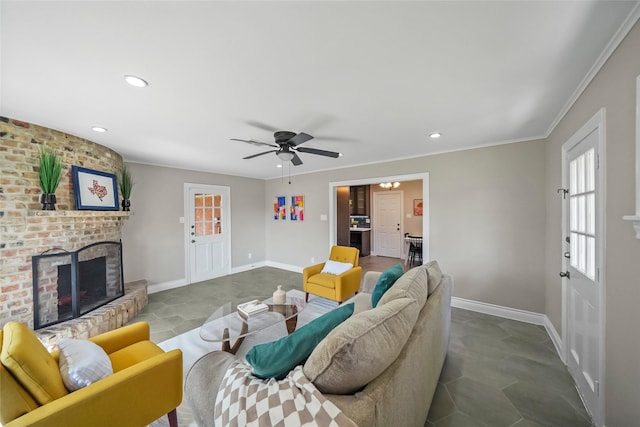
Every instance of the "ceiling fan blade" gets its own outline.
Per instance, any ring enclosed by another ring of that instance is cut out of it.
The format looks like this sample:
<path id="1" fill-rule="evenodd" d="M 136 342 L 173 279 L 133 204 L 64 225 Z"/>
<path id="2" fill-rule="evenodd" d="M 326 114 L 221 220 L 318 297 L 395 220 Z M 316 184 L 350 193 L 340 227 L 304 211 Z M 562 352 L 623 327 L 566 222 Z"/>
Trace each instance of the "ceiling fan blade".
<path id="1" fill-rule="evenodd" d="M 294 151 L 293 156 L 293 157 L 291 160 L 294 166 L 298 166 L 303 164 L 303 163 L 299 156 Z"/>
<path id="2" fill-rule="evenodd" d="M 249 156 L 242 158 L 245 159 L 249 159 L 264 155 L 270 153 L 276 152 L 279 150 L 271 150 L 264 152 Z"/>
<path id="3" fill-rule="evenodd" d="M 245 122 L 245 123 L 251 126 L 268 131 L 273 132 L 280 130 L 277 128 L 261 122 L 253 120 L 249 120 Z"/>
<path id="4" fill-rule="evenodd" d="M 258 146 L 264 145 L 265 146 L 275 147 L 277 148 L 278 146 L 274 144 L 266 143 L 258 141 L 252 140 L 247 140 L 234 138 L 230 138 L 230 140 L 243 142 Z"/>
<path id="5" fill-rule="evenodd" d="M 301 132 L 296 135 L 287 141 L 287 143 L 293 146 L 296 146 L 310 140 L 314 138 L 314 137 L 310 135 L 303 132 Z"/>
<path id="6" fill-rule="evenodd" d="M 325 156 L 334 158 L 338 158 L 340 156 L 339 153 L 335 152 L 305 147 L 300 147 L 295 149 L 298 150 L 296 151 L 307 153 Z"/>

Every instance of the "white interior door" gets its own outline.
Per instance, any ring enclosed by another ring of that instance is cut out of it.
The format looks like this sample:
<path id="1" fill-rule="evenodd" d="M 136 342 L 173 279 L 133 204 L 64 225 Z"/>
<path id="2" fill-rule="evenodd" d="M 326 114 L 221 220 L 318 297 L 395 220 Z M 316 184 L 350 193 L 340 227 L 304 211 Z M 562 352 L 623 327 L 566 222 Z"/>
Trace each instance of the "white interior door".
<path id="1" fill-rule="evenodd" d="M 566 271 L 562 271 L 565 307 L 565 354 L 569 370 L 575 381 L 587 409 L 592 415 L 596 425 L 602 425 L 601 421 L 603 406 L 600 397 L 600 386 L 604 369 L 603 307 L 602 302 L 604 295 L 600 271 L 602 256 L 602 228 L 604 223 L 601 219 L 601 200 L 602 178 L 599 168 L 599 139 L 604 137 L 599 124 L 595 126 L 592 125 L 579 131 L 563 148 L 564 154 L 563 176 L 565 187 L 569 191 L 564 196 L 564 237 L 563 265 Z"/>
<path id="2" fill-rule="evenodd" d="M 187 264 L 188 282 L 193 283 L 229 274 L 230 270 L 230 187 L 189 184 L 185 184 L 185 194 L 187 198 L 185 205 L 187 212 L 184 218 L 188 218 L 186 230 L 187 252 Z"/>
<path id="3" fill-rule="evenodd" d="M 373 221 L 374 243 L 375 254 L 378 256 L 401 258 L 403 241 L 402 234 L 402 191 L 391 191 L 389 192 L 373 192 L 373 200 L 374 214 Z"/>

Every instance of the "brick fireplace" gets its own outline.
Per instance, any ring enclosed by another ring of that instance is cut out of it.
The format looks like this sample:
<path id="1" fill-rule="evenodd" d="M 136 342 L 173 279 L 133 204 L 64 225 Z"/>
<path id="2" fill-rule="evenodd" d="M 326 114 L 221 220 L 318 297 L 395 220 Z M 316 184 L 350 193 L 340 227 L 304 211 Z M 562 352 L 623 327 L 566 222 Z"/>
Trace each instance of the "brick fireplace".
<path id="1" fill-rule="evenodd" d="M 33 304 L 32 257 L 56 247 L 69 251 L 74 251 L 97 242 L 108 241 L 120 242 L 123 222 L 128 218 L 130 212 L 106 211 L 75 211 L 71 173 L 71 164 L 115 174 L 123 167 L 123 158 L 111 149 L 75 136 L 21 121 L 0 117 L 0 327 L 9 321 L 18 321 L 33 327 Z M 56 194 L 57 200 L 56 211 L 42 211 L 39 201 L 41 192 L 39 187 L 38 174 L 39 150 L 41 146 L 52 147 L 63 159 L 64 173 Z M 146 288 L 143 301 L 135 304 L 137 308 L 125 316 L 129 321 L 146 302 Z"/>

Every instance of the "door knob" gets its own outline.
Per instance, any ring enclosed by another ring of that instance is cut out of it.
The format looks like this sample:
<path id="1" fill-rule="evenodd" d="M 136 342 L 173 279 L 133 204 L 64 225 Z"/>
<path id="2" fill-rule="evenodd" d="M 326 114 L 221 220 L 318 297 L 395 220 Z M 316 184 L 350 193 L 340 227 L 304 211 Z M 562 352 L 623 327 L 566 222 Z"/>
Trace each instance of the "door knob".
<path id="1" fill-rule="evenodd" d="M 567 251 L 563 253 L 563 256 L 568 259 L 570 258 L 570 253 L 571 252 Z"/>
<path id="2" fill-rule="evenodd" d="M 565 278 L 570 279 L 570 272 L 568 271 L 564 272 L 561 272 L 559 273 L 560 277 L 567 277 Z"/>
<path id="3" fill-rule="evenodd" d="M 195 240 L 191 240 L 191 243 L 195 243 Z"/>

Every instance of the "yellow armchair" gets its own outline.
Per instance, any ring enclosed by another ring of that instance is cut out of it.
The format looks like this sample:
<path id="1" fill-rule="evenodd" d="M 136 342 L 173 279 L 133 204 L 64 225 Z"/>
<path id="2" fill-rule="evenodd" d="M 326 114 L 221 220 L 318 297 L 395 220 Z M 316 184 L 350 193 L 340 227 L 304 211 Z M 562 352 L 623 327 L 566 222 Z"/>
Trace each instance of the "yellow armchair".
<path id="1" fill-rule="evenodd" d="M 114 373 L 90 385 L 73 392 L 60 391 L 58 385 L 62 380 L 54 375 L 58 359 L 58 352 L 54 351 L 49 355 L 44 347 L 38 348 L 39 342 L 34 344 L 35 334 L 23 325 L 10 321 L 0 333 L 0 352 L 2 359 L 0 366 L 0 424 L 5 427 L 28 426 L 56 427 L 117 426 L 142 427 L 167 414 L 171 427 L 177 427 L 176 407 L 182 402 L 182 353 L 179 349 L 165 352 L 149 340 L 149 325 L 145 322 L 140 322 L 99 335 L 89 339 L 104 349 L 111 361 Z M 53 396 L 33 392 L 33 384 L 25 387 L 20 379 L 22 374 L 11 364 L 26 354 L 38 355 L 34 358 L 39 364 L 33 372 L 46 375 L 43 388 L 57 388 L 57 395 Z M 23 343 L 33 346 L 33 350 L 24 351 L 15 347 Z M 14 356 L 7 353 L 11 345 Z M 40 403 L 47 398 L 48 403 Z M 12 335 L 21 337 L 11 339 Z"/>
<path id="2" fill-rule="evenodd" d="M 353 268 L 339 275 L 325 273 L 321 273 L 326 263 L 321 263 L 308 267 L 303 270 L 303 284 L 307 301 L 310 293 L 342 303 L 345 299 L 358 292 L 360 285 L 362 273 L 362 268 L 358 266 L 359 256 L 359 251 L 357 248 L 341 246 L 333 246 L 330 253 L 329 260 L 340 262 L 347 262 L 352 264 Z"/>

